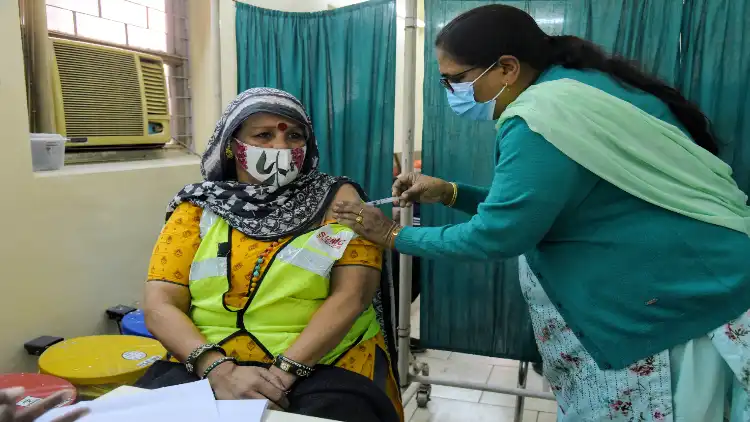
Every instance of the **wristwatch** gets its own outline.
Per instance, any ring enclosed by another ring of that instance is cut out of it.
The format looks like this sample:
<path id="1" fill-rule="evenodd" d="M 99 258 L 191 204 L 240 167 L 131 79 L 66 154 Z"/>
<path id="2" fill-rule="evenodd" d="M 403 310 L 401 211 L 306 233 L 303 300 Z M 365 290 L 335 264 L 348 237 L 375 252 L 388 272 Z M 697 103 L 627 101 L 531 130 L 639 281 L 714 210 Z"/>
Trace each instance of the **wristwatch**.
<path id="1" fill-rule="evenodd" d="M 278 355 L 274 361 L 272 365 L 285 372 L 299 377 L 306 378 L 310 376 L 314 370 L 314 368 L 300 363 L 290 359 L 282 355 Z"/>

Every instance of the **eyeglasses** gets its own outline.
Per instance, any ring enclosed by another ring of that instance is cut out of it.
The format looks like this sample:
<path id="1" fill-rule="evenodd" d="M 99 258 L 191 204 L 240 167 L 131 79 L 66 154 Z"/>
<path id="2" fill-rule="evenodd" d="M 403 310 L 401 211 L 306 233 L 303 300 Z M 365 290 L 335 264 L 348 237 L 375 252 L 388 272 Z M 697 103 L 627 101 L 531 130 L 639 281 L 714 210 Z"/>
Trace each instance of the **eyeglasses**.
<path id="1" fill-rule="evenodd" d="M 451 80 L 455 81 L 460 80 L 460 78 L 469 72 L 479 68 L 473 67 L 457 74 L 453 75 L 445 75 L 440 78 L 440 82 L 443 87 L 451 92 L 454 92 L 454 89 L 451 84 Z"/>
<path id="2" fill-rule="evenodd" d="M 454 92 L 454 88 L 452 86 L 451 80 L 456 81 L 461 79 L 463 75 L 476 69 L 480 69 L 480 67 L 473 67 L 464 71 L 454 75 L 446 75 L 441 77 L 440 81 L 441 85 L 452 93 Z M 472 81 L 473 84 L 493 68 L 497 63 L 497 61 L 488 67 L 482 74 Z"/>

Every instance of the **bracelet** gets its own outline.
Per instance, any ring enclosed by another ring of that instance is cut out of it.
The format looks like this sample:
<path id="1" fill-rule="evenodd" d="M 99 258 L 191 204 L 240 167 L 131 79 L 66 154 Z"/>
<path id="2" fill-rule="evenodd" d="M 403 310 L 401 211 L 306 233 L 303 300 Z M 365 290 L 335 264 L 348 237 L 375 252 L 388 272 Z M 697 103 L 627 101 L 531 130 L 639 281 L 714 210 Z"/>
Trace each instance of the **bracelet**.
<path id="1" fill-rule="evenodd" d="M 226 353 L 221 346 L 217 344 L 209 343 L 210 344 L 205 344 L 198 347 L 189 354 L 185 361 L 185 366 L 188 372 L 194 374 L 196 369 L 195 367 L 196 363 L 201 356 L 207 352 L 212 351 L 217 351 L 226 356 Z"/>
<path id="2" fill-rule="evenodd" d="M 404 228 L 396 223 L 396 227 L 393 227 L 390 231 L 388 239 L 388 245 L 391 249 L 395 249 L 395 242 L 398 235 L 402 230 Z"/>
<path id="3" fill-rule="evenodd" d="M 450 182 L 451 185 L 453 189 L 453 192 L 452 197 L 450 201 L 447 205 L 449 207 L 453 207 L 455 204 L 457 199 L 458 193 L 458 188 L 456 183 L 452 182 Z"/>
<path id="4" fill-rule="evenodd" d="M 397 243 L 395 242 L 395 238 L 394 236 L 398 234 L 401 230 L 401 226 L 397 223 L 393 222 L 388 230 L 388 234 L 385 237 L 385 244 L 389 249 L 393 249 L 394 243 Z"/>
<path id="5" fill-rule="evenodd" d="M 389 249 L 393 249 L 393 243 L 394 230 L 400 226 L 397 222 L 393 222 L 389 228 L 385 240 L 385 246 L 389 248 Z"/>
<path id="6" fill-rule="evenodd" d="M 304 378 L 306 378 L 310 376 L 314 370 L 314 368 L 308 366 L 292 360 L 282 355 L 278 355 L 274 360 L 273 365 L 279 369 L 287 373 L 292 374 Z"/>
<path id="7" fill-rule="evenodd" d="M 237 360 L 233 357 L 222 357 L 211 364 L 206 368 L 201 377 L 201 379 L 206 379 L 213 370 L 222 364 L 230 361 L 236 364 Z"/>

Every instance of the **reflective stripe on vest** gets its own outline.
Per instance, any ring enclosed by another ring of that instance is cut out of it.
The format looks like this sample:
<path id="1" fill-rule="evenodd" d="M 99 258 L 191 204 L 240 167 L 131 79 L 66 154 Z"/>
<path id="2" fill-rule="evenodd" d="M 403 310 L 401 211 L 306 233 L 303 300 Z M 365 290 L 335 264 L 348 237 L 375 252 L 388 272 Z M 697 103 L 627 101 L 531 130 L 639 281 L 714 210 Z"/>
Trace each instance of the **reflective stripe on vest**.
<path id="1" fill-rule="evenodd" d="M 337 229 L 331 226 L 324 226 L 313 232 L 311 236 L 301 246 L 296 240 L 288 245 L 277 254 L 276 259 L 283 262 L 296 266 L 316 274 L 322 277 L 329 278 L 330 272 L 336 261 L 340 259 L 349 243 L 356 235 L 353 231 Z"/>
<path id="2" fill-rule="evenodd" d="M 227 264 L 227 258 L 218 256 L 218 244 L 216 244 L 216 253 L 212 253 L 213 256 L 201 254 L 200 258 L 197 252 L 191 267 L 189 280 L 193 281 L 211 277 L 221 276 L 226 277 L 228 273 Z M 204 209 L 200 221 L 200 236 L 202 240 L 206 238 L 210 230 L 220 218 L 212 212 Z"/>
<path id="3" fill-rule="evenodd" d="M 328 257 L 306 249 L 291 246 L 287 246 L 275 256 L 277 260 L 291 264 L 312 272 L 320 276 L 327 278 L 334 262 Z"/>
<path id="4" fill-rule="evenodd" d="M 215 223 L 219 218 L 217 215 L 209 210 L 204 209 L 200 221 L 200 237 L 201 239 L 205 237 L 209 230 Z"/>
<path id="5" fill-rule="evenodd" d="M 191 264 L 190 275 L 190 281 L 198 280 L 210 277 L 221 276 L 227 276 L 228 267 L 227 266 L 228 262 L 226 257 L 213 257 L 215 258 L 210 258 L 200 261 L 195 261 Z"/>

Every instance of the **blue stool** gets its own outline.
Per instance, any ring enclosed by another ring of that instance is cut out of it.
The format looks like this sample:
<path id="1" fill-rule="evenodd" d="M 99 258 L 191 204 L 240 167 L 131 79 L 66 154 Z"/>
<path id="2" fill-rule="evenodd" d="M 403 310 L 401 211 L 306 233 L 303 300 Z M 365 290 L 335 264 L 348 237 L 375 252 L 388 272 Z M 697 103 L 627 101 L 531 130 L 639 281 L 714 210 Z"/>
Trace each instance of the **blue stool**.
<path id="1" fill-rule="evenodd" d="M 143 311 L 139 309 L 128 314 L 123 317 L 121 325 L 121 330 L 123 335 L 140 336 L 138 337 L 155 338 L 148 330 L 146 326 Z"/>

